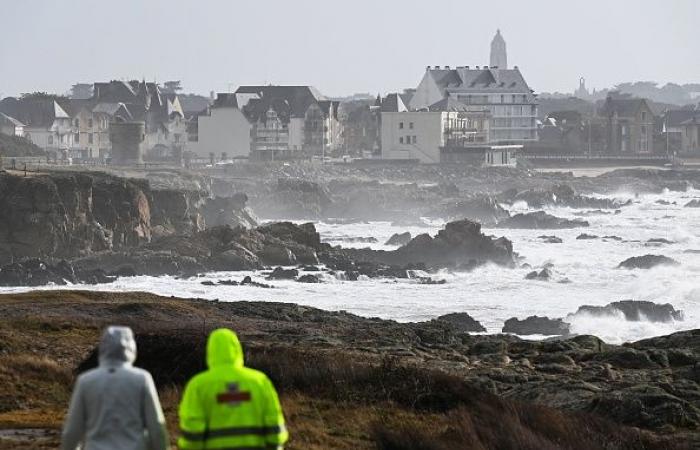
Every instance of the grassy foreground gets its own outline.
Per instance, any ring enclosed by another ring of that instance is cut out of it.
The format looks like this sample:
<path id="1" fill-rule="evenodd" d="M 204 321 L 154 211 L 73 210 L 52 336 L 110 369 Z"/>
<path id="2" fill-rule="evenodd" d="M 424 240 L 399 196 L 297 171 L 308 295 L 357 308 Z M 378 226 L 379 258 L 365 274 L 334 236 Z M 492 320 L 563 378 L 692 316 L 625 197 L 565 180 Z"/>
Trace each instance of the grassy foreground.
<path id="1" fill-rule="evenodd" d="M 177 432 L 176 410 L 183 382 L 203 367 L 205 337 L 211 329 L 224 325 L 238 331 L 246 350 L 247 365 L 266 371 L 278 387 L 291 434 L 288 449 L 416 449 L 672 449 L 691 448 L 681 437 L 665 436 L 617 424 L 592 415 L 564 412 L 543 406 L 506 400 L 473 388 L 456 375 L 435 371 L 403 359 L 332 344 L 335 330 L 342 323 L 335 312 L 307 317 L 292 305 L 256 303 L 227 303 L 161 297 L 145 293 L 104 293 L 73 291 L 41 291 L 0 296 L 0 413 L 0 448 L 55 448 L 76 372 L 95 364 L 94 349 L 102 328 L 108 324 L 130 325 L 136 332 L 139 349 L 138 365 L 151 371 L 156 381 L 174 442 Z M 328 339 L 309 338 L 311 330 L 324 332 Z"/>

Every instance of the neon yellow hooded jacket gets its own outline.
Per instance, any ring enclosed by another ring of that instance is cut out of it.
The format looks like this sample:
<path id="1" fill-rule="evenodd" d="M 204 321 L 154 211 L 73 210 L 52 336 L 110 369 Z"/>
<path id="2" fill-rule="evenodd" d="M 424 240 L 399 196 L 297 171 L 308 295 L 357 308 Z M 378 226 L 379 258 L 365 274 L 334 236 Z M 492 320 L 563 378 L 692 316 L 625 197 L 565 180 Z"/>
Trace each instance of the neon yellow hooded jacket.
<path id="1" fill-rule="evenodd" d="M 192 378 L 186 386 L 179 409 L 181 435 L 178 441 L 179 448 L 184 450 L 223 449 L 271 449 L 281 448 L 288 438 L 283 415 L 276 390 L 271 382 L 264 373 L 245 367 L 241 345 L 237 336 L 233 331 L 226 329 L 217 329 L 210 334 L 207 344 L 207 361 L 208 369 Z"/>

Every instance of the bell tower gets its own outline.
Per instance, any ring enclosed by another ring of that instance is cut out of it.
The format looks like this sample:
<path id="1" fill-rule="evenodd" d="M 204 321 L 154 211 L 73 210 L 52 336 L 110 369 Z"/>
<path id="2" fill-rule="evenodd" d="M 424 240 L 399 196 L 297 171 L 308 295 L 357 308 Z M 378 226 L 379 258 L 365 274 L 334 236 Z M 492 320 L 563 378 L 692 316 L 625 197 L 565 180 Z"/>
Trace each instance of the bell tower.
<path id="1" fill-rule="evenodd" d="M 506 43 L 501 34 L 499 29 L 493 39 L 491 43 L 490 62 L 490 66 L 492 67 L 496 66 L 500 69 L 508 69 L 507 60 Z"/>

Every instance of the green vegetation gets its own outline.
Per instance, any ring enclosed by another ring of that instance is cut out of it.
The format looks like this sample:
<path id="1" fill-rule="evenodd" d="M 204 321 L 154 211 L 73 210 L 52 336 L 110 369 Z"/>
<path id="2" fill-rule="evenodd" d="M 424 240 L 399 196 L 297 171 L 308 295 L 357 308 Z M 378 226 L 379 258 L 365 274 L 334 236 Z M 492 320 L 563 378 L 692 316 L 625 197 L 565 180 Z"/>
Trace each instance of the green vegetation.
<path id="1" fill-rule="evenodd" d="M 41 157 L 46 156 L 46 152 L 38 146 L 21 137 L 7 135 L 0 133 L 0 156 L 9 157 Z"/>

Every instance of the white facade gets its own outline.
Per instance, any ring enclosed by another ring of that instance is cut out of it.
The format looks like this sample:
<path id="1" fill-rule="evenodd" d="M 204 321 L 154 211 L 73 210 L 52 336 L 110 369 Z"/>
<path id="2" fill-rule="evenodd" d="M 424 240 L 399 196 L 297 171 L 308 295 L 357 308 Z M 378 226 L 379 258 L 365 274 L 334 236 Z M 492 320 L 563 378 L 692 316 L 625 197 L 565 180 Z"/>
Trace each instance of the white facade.
<path id="1" fill-rule="evenodd" d="M 440 148 L 444 146 L 445 140 L 444 130 L 450 117 L 454 115 L 456 117 L 457 113 L 453 112 L 382 112 L 381 117 L 381 127 L 382 159 L 416 159 L 424 163 L 440 163 Z"/>
<path id="2" fill-rule="evenodd" d="M 202 115 L 198 117 L 198 142 L 188 142 L 187 149 L 200 157 L 208 158 L 212 153 L 218 157 L 225 152 L 229 158 L 238 157 L 248 157 L 251 149 L 251 125 L 239 108 L 232 107 L 211 108 L 209 115 Z"/>

